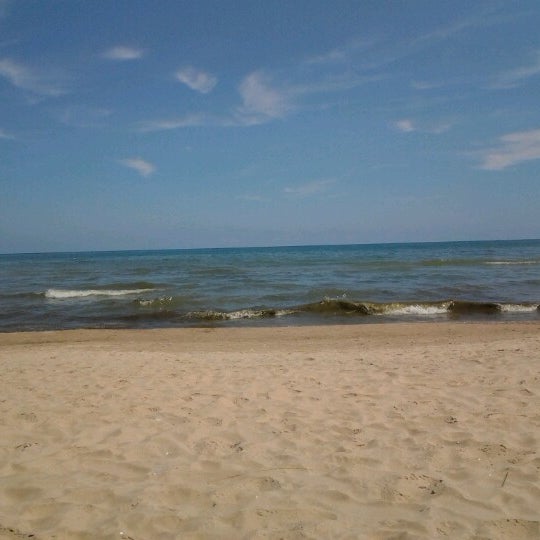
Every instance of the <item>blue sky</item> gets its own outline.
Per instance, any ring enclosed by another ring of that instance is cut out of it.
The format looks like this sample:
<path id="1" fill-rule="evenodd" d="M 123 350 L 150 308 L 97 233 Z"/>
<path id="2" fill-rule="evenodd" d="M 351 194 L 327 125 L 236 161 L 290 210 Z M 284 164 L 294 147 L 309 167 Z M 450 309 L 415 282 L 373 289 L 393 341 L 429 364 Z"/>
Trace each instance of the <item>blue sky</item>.
<path id="1" fill-rule="evenodd" d="M 167 248 L 528 238 L 540 238 L 540 5 L 539 0 L 483 0 L 247 1 L 116 0 L 111 2 L 68 0 L 0 0 L 0 252 Z"/>

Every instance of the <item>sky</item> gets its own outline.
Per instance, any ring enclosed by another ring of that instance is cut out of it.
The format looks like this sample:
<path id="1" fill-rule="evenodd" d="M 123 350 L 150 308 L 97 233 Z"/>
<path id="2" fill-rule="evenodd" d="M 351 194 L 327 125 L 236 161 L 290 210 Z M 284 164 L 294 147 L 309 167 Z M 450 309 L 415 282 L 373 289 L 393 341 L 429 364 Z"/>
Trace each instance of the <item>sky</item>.
<path id="1" fill-rule="evenodd" d="M 0 249 L 1 253 L 66 251 L 540 238 L 540 2 L 536 0 L 323 0 L 116 0 L 112 2 L 75 0 L 0 0 Z"/>

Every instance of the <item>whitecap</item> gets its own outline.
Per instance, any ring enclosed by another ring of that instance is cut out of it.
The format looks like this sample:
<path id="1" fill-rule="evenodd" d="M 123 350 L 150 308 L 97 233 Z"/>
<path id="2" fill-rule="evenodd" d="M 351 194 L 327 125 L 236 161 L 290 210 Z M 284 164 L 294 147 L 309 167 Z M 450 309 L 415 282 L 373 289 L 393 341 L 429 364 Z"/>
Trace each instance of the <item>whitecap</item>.
<path id="1" fill-rule="evenodd" d="M 448 305 L 449 304 L 445 303 L 444 304 L 430 305 L 415 304 L 407 305 L 390 306 L 381 313 L 385 315 L 406 315 L 427 316 L 443 314 L 447 313 Z"/>
<path id="2" fill-rule="evenodd" d="M 501 311 L 505 312 L 514 313 L 520 313 L 533 312 L 538 309 L 538 305 L 522 304 L 501 304 L 500 307 Z"/>
<path id="3" fill-rule="evenodd" d="M 108 297 L 123 296 L 135 294 L 140 294 L 148 291 L 152 289 L 125 289 L 117 290 L 97 289 L 69 290 L 58 289 L 48 289 L 45 293 L 45 297 L 51 299 L 63 299 L 82 298 L 94 296 L 103 296 Z"/>

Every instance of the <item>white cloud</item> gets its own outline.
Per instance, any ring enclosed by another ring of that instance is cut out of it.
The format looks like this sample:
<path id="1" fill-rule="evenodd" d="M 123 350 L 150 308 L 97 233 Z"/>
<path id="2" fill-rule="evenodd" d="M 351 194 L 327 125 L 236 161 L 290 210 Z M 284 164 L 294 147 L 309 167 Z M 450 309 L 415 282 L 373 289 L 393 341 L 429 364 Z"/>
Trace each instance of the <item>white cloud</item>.
<path id="1" fill-rule="evenodd" d="M 500 13 L 500 5 L 496 3 L 486 8 L 482 8 L 474 13 L 470 13 L 464 18 L 450 22 L 416 38 L 415 42 L 442 41 L 451 38 L 460 33 L 466 30 L 489 27 L 506 21 L 508 17 Z"/>
<path id="2" fill-rule="evenodd" d="M 269 120 L 283 117 L 292 108 L 291 97 L 286 90 L 276 88 L 271 86 L 267 77 L 260 71 L 256 71 L 245 77 L 240 84 L 239 89 L 242 101 L 242 106 L 237 109 L 238 117 L 239 122 L 245 125 L 259 124 Z"/>
<path id="3" fill-rule="evenodd" d="M 313 65 L 336 64 L 347 62 L 355 55 L 368 49 L 374 46 L 375 42 L 361 39 L 353 39 L 340 47 L 334 48 L 324 53 L 310 57 L 306 61 L 306 65 Z"/>
<path id="4" fill-rule="evenodd" d="M 243 78 L 238 87 L 241 100 L 241 104 L 230 111 L 219 115 L 202 112 L 188 114 L 182 117 L 151 120 L 140 123 L 137 130 L 141 132 L 148 132 L 179 129 L 188 127 L 205 126 L 231 127 L 240 126 L 255 126 L 285 117 L 297 108 L 294 98 L 319 93 L 330 93 L 342 91 L 376 80 L 380 80 L 380 76 L 359 77 L 348 74 L 341 76 L 331 76 L 319 81 L 302 85 L 290 86 L 279 86 L 272 83 L 268 75 L 260 71 L 255 71 Z"/>
<path id="5" fill-rule="evenodd" d="M 272 81 L 269 75 L 261 70 L 257 70 L 248 74 L 240 81 L 238 88 L 241 104 L 221 114 L 211 114 L 204 112 L 194 112 L 181 117 L 176 117 L 145 121 L 138 125 L 137 130 L 141 132 L 148 132 L 179 129 L 188 127 L 205 126 L 231 127 L 240 126 L 253 126 L 262 124 L 285 117 L 298 108 L 296 100 L 311 94 L 321 94 L 345 91 L 352 88 L 381 79 L 380 75 L 366 76 L 361 76 L 349 73 L 319 77 L 316 81 L 303 84 L 277 84 Z M 177 78 L 190 87 L 201 92 L 209 92 L 215 83 L 211 75 L 191 68 L 187 68 L 176 74 Z"/>
<path id="6" fill-rule="evenodd" d="M 339 63 L 344 62 L 348 60 L 349 56 L 346 49 L 342 48 L 335 48 L 325 53 L 311 57 L 305 62 L 308 64 L 328 64 Z"/>
<path id="7" fill-rule="evenodd" d="M 155 170 L 155 166 L 139 157 L 133 157 L 135 158 L 130 158 L 119 160 L 119 163 L 138 172 L 141 176 L 146 177 L 152 174 Z"/>
<path id="8" fill-rule="evenodd" d="M 211 92 L 217 83 L 217 78 L 209 73 L 190 66 L 187 66 L 177 71 L 175 75 L 177 79 L 191 89 L 204 94 Z"/>
<path id="9" fill-rule="evenodd" d="M 501 170 L 514 165 L 527 161 L 540 159 L 540 129 L 527 131 L 510 133 L 499 138 L 500 144 L 496 147 L 488 149 L 484 152 L 483 161 L 480 168 L 487 170 Z"/>
<path id="10" fill-rule="evenodd" d="M 411 119 L 400 119 L 402 120 L 395 121 L 394 124 L 395 128 L 402 132 L 409 133 L 407 132 L 412 132 L 416 130 L 414 123 Z"/>
<path id="11" fill-rule="evenodd" d="M 298 186 L 290 187 L 285 187 L 284 192 L 288 194 L 297 196 L 304 197 L 310 196 L 322 193 L 327 191 L 331 185 L 335 184 L 335 179 L 323 179 L 315 181 L 306 183 Z"/>
<path id="12" fill-rule="evenodd" d="M 261 124 L 285 116 L 292 108 L 291 98 L 293 94 L 293 90 L 283 90 L 271 86 L 266 76 L 262 72 L 258 71 L 250 74 L 241 81 L 239 88 L 242 104 L 228 113 L 220 115 L 213 115 L 205 113 L 192 113 L 179 118 L 173 118 L 147 121 L 140 124 L 138 130 L 142 132 L 147 132 L 178 129 L 187 127 L 208 126 L 230 127 L 235 126 L 249 126 Z"/>
<path id="13" fill-rule="evenodd" d="M 540 75 L 540 51 L 536 51 L 533 60 L 530 64 L 518 67 L 518 68 L 507 71 L 499 75 L 492 88 L 505 89 L 517 87 L 526 82 L 529 78 Z"/>
<path id="14" fill-rule="evenodd" d="M 416 132 L 434 134 L 440 134 L 449 130 L 453 126 L 452 122 L 423 122 L 419 125 L 417 121 L 410 119 L 401 119 L 394 122 L 393 126 L 401 132 L 406 133 Z"/>
<path id="15" fill-rule="evenodd" d="M 207 116 L 200 114 L 191 114 L 183 117 L 166 119 L 145 121 L 139 124 L 138 131 L 143 132 L 149 132 L 173 130 L 188 127 L 193 127 L 209 125 L 216 125 L 217 121 L 212 122 L 212 120 Z"/>
<path id="16" fill-rule="evenodd" d="M 295 109 L 294 97 L 314 93 L 321 93 L 339 91 L 356 86 L 368 81 L 363 79 L 347 77 L 343 78 L 333 78 L 317 83 L 300 86 L 279 86 L 272 84 L 269 76 L 261 71 L 255 71 L 243 78 L 238 87 L 241 100 L 241 105 L 232 110 L 230 114 L 216 115 L 211 115 L 203 113 L 193 113 L 183 117 L 145 122 L 140 125 L 139 131 L 155 131 L 197 126 L 219 126 L 223 127 L 259 125 L 285 116 Z"/>
<path id="17" fill-rule="evenodd" d="M 67 93 L 66 87 L 61 80 L 63 77 L 57 72 L 53 70 L 33 69 L 7 58 L 0 59 L 0 76 L 5 78 L 14 86 L 30 92 L 37 95 L 55 97 Z"/>
<path id="18" fill-rule="evenodd" d="M 144 50 L 137 48 L 127 46 L 119 45 L 107 50 L 103 55 L 103 57 L 111 60 L 122 61 L 126 61 L 139 59 L 144 56 Z"/>

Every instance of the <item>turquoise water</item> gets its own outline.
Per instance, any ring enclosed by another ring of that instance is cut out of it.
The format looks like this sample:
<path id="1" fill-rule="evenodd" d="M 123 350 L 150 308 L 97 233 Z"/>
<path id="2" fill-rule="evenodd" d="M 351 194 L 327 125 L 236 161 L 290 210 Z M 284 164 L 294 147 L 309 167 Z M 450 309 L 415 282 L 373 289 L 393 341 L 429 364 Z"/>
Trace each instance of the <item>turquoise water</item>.
<path id="1" fill-rule="evenodd" d="M 0 331 L 96 327 L 158 327 L 204 325 L 282 325 L 441 320 L 457 319 L 522 320 L 540 320 L 540 240 L 426 243 L 330 246 L 70 253 L 0 255 Z"/>

